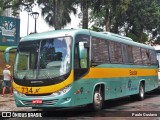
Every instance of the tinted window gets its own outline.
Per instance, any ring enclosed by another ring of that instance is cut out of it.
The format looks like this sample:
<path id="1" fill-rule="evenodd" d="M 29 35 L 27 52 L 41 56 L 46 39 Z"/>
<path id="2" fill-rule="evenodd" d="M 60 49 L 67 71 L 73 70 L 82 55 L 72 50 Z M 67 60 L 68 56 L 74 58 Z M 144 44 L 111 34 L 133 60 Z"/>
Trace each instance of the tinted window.
<path id="1" fill-rule="evenodd" d="M 110 59 L 112 63 L 122 63 L 122 58 L 121 45 L 120 43 L 113 42 L 109 42 L 109 49 L 110 53 L 109 51 L 110 55 Z"/>
<path id="2" fill-rule="evenodd" d="M 92 41 L 92 62 L 95 63 L 93 62 L 98 63 L 109 63 L 110 62 L 109 59 L 109 52 L 108 45 L 109 47 L 109 42 L 103 39 L 97 38 L 93 38 Z"/>
<path id="3" fill-rule="evenodd" d="M 132 46 L 128 45 L 122 44 L 122 51 L 123 59 L 123 63 L 128 64 L 133 64 L 133 57 L 132 50 Z"/>
<path id="4" fill-rule="evenodd" d="M 157 64 L 156 51 L 150 50 L 149 49 L 149 54 L 151 62 L 152 66 L 153 65 Z"/>
<path id="5" fill-rule="evenodd" d="M 140 48 L 135 46 L 133 47 L 132 48 L 133 56 L 134 64 L 139 64 L 137 65 L 142 64 L 142 60 Z"/>
<path id="6" fill-rule="evenodd" d="M 142 58 L 143 64 L 145 65 L 149 65 L 150 63 L 149 54 L 148 50 L 141 48 Z"/>

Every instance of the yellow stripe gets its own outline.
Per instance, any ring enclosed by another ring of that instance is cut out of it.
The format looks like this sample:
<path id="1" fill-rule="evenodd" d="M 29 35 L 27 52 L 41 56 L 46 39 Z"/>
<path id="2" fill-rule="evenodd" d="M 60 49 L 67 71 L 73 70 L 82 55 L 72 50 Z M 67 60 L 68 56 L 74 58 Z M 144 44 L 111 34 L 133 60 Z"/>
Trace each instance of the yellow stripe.
<path id="1" fill-rule="evenodd" d="M 99 78 L 115 78 L 126 77 L 143 76 L 158 76 L 158 69 L 144 69 L 136 68 L 138 69 L 128 68 L 91 68 L 88 74 L 83 77 L 84 79 Z M 13 82 L 13 87 L 18 91 L 25 94 L 39 94 L 52 93 L 64 88 L 66 86 L 72 83 L 73 81 L 73 76 L 74 74 L 73 69 L 72 71 L 68 78 L 64 81 L 58 84 L 54 85 L 39 87 L 35 87 L 21 86 Z"/>
<path id="2" fill-rule="evenodd" d="M 13 88 L 18 91 L 25 94 L 39 94 L 52 93 L 57 91 L 72 83 L 73 81 L 73 69 L 72 71 L 68 78 L 64 81 L 58 84 L 54 85 L 39 87 L 35 87 L 21 86 L 17 84 L 14 82 L 13 83 Z"/>
<path id="3" fill-rule="evenodd" d="M 89 78 L 112 78 L 125 77 L 140 76 L 157 76 L 158 74 L 158 69 L 147 69 L 141 68 L 143 69 L 139 68 L 134 69 L 132 68 L 91 68 L 88 74 L 82 78 L 88 79 Z"/>

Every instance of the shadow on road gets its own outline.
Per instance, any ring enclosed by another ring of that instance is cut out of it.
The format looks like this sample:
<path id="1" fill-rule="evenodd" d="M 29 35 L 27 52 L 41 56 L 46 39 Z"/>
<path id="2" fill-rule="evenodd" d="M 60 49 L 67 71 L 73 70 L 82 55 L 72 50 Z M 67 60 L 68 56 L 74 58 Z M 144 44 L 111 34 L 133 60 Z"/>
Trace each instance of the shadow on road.
<path id="1" fill-rule="evenodd" d="M 125 114 L 126 117 L 127 112 L 123 112 L 126 111 L 127 111 L 134 109 L 135 106 L 127 106 L 127 104 L 136 104 L 137 100 L 134 100 L 129 97 L 124 97 L 122 98 L 115 99 L 113 100 L 109 100 L 105 101 L 104 106 L 104 107 L 101 111 L 97 112 L 94 112 L 86 106 L 73 108 L 69 109 L 65 109 L 53 110 L 42 111 L 43 116 L 46 117 L 96 117 L 108 116 L 112 117 L 118 115 L 117 117 L 121 116 L 121 115 Z M 160 88 L 157 89 L 151 92 L 145 94 L 145 100 L 156 97 L 160 95 Z M 132 111 L 128 112 L 128 116 L 132 115 L 131 114 L 131 112 Z M 138 111 L 133 111 L 136 112 Z"/>

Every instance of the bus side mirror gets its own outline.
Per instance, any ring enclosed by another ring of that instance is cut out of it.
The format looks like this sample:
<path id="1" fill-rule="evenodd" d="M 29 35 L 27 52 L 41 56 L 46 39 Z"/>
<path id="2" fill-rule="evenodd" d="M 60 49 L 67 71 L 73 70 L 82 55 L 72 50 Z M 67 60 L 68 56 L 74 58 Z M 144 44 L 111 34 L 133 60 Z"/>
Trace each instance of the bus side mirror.
<path id="1" fill-rule="evenodd" d="M 19 47 L 15 46 L 11 46 L 13 47 L 9 47 L 5 49 L 4 54 L 5 62 L 8 63 L 9 63 L 9 54 L 10 50 L 17 49 Z"/>
<path id="2" fill-rule="evenodd" d="M 83 41 L 84 42 L 79 42 L 78 50 L 79 54 L 80 62 L 80 67 L 83 68 L 87 68 L 88 66 L 88 62 L 87 58 L 88 56 L 88 52 L 89 44 L 88 43 Z"/>
<path id="3" fill-rule="evenodd" d="M 87 42 L 79 42 L 79 47 L 78 47 L 80 59 L 86 59 L 87 57 L 87 50 L 88 46 Z"/>

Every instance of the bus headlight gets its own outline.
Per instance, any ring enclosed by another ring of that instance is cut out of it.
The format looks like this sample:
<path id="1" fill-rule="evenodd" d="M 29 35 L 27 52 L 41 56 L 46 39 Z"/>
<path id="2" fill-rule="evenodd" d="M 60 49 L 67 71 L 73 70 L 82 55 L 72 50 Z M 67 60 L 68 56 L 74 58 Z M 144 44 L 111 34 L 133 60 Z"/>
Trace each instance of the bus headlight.
<path id="1" fill-rule="evenodd" d="M 51 94 L 53 96 L 57 96 L 62 95 L 68 92 L 71 88 L 70 84 L 69 86 L 67 86 L 64 88 L 58 91 Z"/>
<path id="2" fill-rule="evenodd" d="M 13 88 L 13 93 L 18 95 L 21 96 L 25 96 L 25 94 L 23 94 L 14 89 Z"/>

